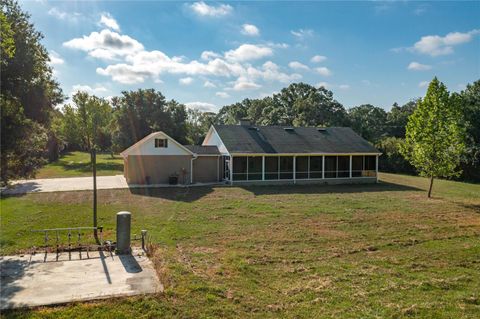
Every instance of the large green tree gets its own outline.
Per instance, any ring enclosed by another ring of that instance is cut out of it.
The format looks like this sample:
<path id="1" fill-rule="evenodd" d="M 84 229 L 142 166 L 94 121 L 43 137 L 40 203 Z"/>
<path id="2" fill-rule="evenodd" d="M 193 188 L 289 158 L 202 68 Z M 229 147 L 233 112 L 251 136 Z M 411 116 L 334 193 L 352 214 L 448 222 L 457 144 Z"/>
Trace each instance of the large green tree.
<path id="1" fill-rule="evenodd" d="M 1 183 L 6 183 L 9 179 L 21 177 L 29 177 L 41 166 L 46 157 L 48 149 L 48 143 L 52 135 L 50 125 L 55 105 L 63 101 L 62 93 L 58 84 L 53 78 L 51 69 L 48 64 L 49 60 L 48 52 L 40 42 L 43 36 L 29 21 L 29 15 L 21 10 L 17 2 L 10 0 L 0 0 L 1 9 L 0 14 L 1 47 L 0 65 L 1 69 L 0 80 L 1 128 Z"/>
<path id="2" fill-rule="evenodd" d="M 353 129 L 364 138 L 370 141 L 375 142 L 379 141 L 384 133 L 387 131 L 385 127 L 387 119 L 387 114 L 382 108 L 374 106 L 370 104 L 365 104 L 355 107 L 351 108 L 348 112 L 351 123 L 352 129 Z"/>
<path id="3" fill-rule="evenodd" d="M 461 157 L 465 150 L 463 121 L 461 112 L 458 106 L 452 98 L 447 90 L 446 86 L 435 77 L 430 83 L 425 97 L 419 101 L 416 110 L 409 118 L 406 129 L 406 134 L 405 145 L 402 149 L 403 154 L 418 171 L 423 176 L 430 177 L 430 184 L 428 192 L 428 198 L 431 194 L 434 178 L 439 177 L 449 177 L 458 175 Z"/>

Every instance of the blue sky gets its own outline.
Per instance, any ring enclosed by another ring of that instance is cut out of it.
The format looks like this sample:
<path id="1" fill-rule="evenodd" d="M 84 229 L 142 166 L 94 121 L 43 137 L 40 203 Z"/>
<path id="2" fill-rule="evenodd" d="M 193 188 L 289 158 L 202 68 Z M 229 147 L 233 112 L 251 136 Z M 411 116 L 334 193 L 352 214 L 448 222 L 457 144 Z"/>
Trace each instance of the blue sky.
<path id="1" fill-rule="evenodd" d="M 217 110 L 222 106 L 248 98 L 256 98 L 270 95 L 291 83 L 301 81 L 317 86 L 322 84 L 334 92 L 335 98 L 348 108 L 367 103 L 389 110 L 394 102 L 403 103 L 425 94 L 426 85 L 435 75 L 446 84 L 450 91 L 460 91 L 468 83 L 480 79 L 480 2 L 408 2 L 404 1 L 334 2 L 242 2 L 76 1 L 21 1 L 22 7 L 29 12 L 35 25 L 45 36 L 43 42 L 52 57 L 51 64 L 65 94 L 70 95 L 79 89 L 104 97 L 119 95 L 121 91 L 142 88 L 154 88 L 162 92 L 166 97 L 203 110 Z"/>

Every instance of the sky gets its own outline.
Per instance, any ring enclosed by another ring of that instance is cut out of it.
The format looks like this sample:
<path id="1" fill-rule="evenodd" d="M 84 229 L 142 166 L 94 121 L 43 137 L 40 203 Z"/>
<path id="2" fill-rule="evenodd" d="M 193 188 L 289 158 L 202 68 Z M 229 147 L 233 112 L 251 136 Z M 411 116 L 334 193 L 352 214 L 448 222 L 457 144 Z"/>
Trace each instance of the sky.
<path id="1" fill-rule="evenodd" d="M 271 95 L 292 83 L 301 81 L 316 86 L 324 86 L 334 93 L 334 97 L 347 108 L 369 103 L 389 110 L 394 102 L 403 104 L 415 98 L 424 96 L 429 82 L 435 75 L 452 91 L 461 91 L 467 84 L 480 79 L 480 1 L 462 2 L 415 2 L 399 1 L 331 2 L 311 1 L 307 2 L 269 1 L 254 2 L 112 1 L 56 1 L 39 0 L 19 2 L 23 9 L 29 12 L 36 29 L 45 34 L 42 42 L 49 52 L 54 73 L 67 97 L 80 90 L 106 98 L 120 95 L 122 91 L 153 88 L 161 92 L 168 99 L 174 99 L 190 107 L 206 111 L 217 111 L 220 107 L 249 98 L 260 98 Z"/>

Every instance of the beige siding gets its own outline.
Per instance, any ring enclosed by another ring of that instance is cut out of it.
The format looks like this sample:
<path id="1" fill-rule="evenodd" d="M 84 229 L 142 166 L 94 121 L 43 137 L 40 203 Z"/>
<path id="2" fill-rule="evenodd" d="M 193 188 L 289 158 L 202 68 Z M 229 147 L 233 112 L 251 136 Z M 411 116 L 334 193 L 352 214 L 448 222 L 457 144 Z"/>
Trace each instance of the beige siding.
<path id="1" fill-rule="evenodd" d="M 150 184 L 168 184 L 168 180 L 169 176 L 175 173 L 179 175 L 179 183 L 184 183 L 184 178 L 182 174 L 182 169 L 185 169 L 187 173 L 185 177 L 186 183 L 190 183 L 190 168 L 192 156 L 186 155 L 164 155 L 160 156 L 152 155 L 129 155 L 126 165 L 127 182 L 131 184 L 146 184 L 146 177 L 148 176 L 150 180 Z"/>
<path id="2" fill-rule="evenodd" d="M 215 182 L 219 181 L 219 172 L 218 168 L 219 162 L 219 158 L 216 156 L 200 156 L 193 161 L 194 183 L 206 183 Z"/>

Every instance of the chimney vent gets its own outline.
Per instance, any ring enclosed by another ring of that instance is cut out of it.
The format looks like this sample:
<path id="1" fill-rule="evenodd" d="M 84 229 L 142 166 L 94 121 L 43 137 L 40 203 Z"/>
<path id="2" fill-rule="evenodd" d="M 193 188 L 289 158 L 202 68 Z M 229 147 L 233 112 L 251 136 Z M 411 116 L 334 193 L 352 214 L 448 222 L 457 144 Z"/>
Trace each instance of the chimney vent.
<path id="1" fill-rule="evenodd" d="M 247 118 L 243 118 L 239 120 L 239 125 L 244 126 L 250 126 L 251 124 L 250 120 Z"/>

